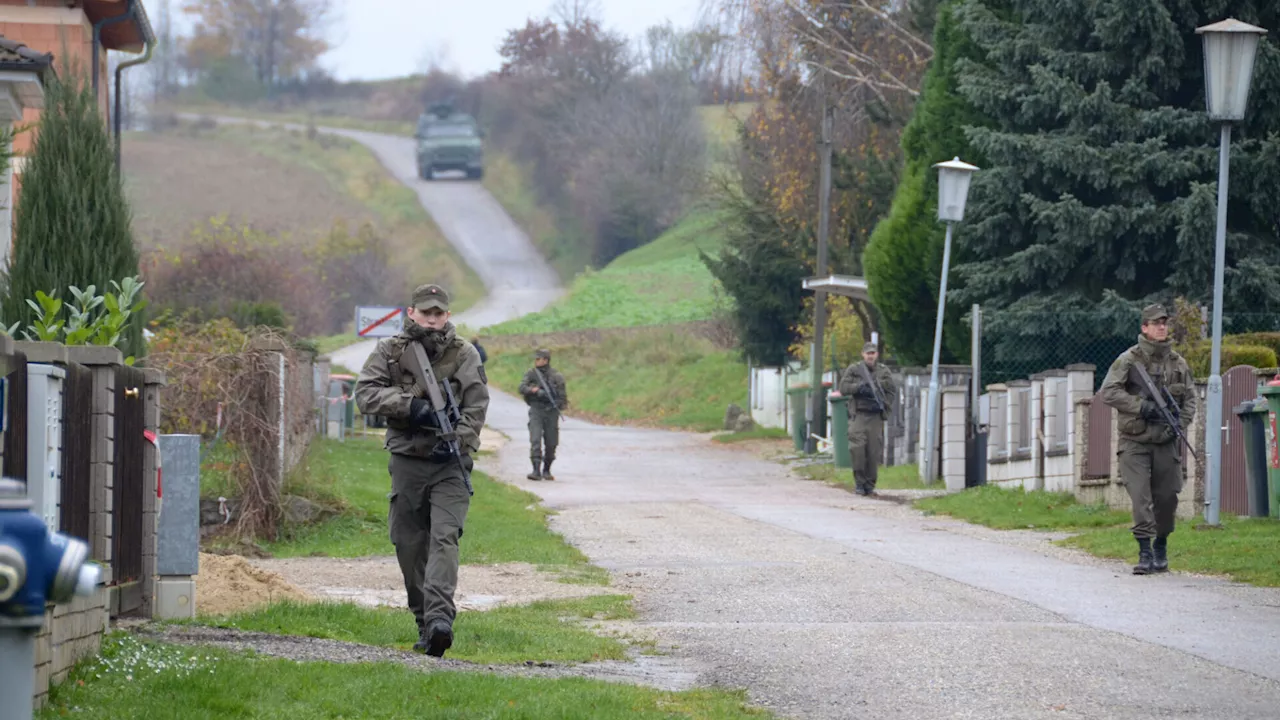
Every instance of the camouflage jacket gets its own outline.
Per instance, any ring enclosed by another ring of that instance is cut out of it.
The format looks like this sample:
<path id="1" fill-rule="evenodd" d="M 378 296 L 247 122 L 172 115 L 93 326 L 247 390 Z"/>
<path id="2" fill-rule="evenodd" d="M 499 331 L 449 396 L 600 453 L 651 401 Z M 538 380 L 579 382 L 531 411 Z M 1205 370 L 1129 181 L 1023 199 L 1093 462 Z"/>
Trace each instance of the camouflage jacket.
<path id="1" fill-rule="evenodd" d="M 841 395 L 849 398 L 848 412 L 851 417 L 859 413 L 874 413 L 879 411 L 874 394 L 866 392 L 869 386 L 859 366 L 865 366 L 865 361 L 859 361 L 848 367 L 842 374 L 837 387 Z M 898 394 L 890 372 L 885 365 L 877 363 L 874 369 L 868 368 L 868 373 L 878 387 L 886 405 L 882 417 L 887 417 L 892 411 L 893 404 Z"/>
<path id="2" fill-rule="evenodd" d="M 1155 343 L 1140 335 L 1139 342 L 1120 355 L 1112 364 L 1103 382 L 1100 393 L 1103 402 L 1117 410 L 1118 434 L 1121 439 L 1139 443 L 1160 444 L 1174 441 L 1175 437 L 1171 427 L 1162 422 L 1144 420 L 1140 415 L 1142 401 L 1148 398 L 1148 393 L 1137 372 L 1133 370 L 1134 365 L 1140 363 L 1145 367 L 1158 390 L 1167 390 L 1176 404 L 1170 411 L 1178 410 L 1178 423 L 1185 434 L 1193 419 L 1197 408 L 1197 396 L 1193 376 L 1184 358 L 1172 349 L 1169 342 Z"/>
<path id="3" fill-rule="evenodd" d="M 539 368 L 531 368 L 524 376 L 519 386 L 518 390 L 530 407 L 541 410 L 548 410 L 555 409 L 561 411 L 567 408 L 568 403 L 566 382 L 562 374 L 549 365 Z M 543 381 L 538 378 L 538 371 L 546 379 L 555 398 L 555 404 L 545 390 Z M 532 391 L 533 386 L 539 388 L 537 392 Z"/>
<path id="4" fill-rule="evenodd" d="M 400 359 L 410 342 L 414 342 L 408 331 L 383 339 L 364 364 L 355 386 L 355 397 L 360 413 L 387 417 L 386 449 L 395 454 L 429 457 L 438 442 L 438 431 L 433 428 L 414 427 L 409 424 L 410 400 L 415 397 L 425 398 L 425 393 L 420 394 L 410 372 L 401 365 Z M 457 337 L 453 325 L 448 324 L 436 343 L 422 340 L 436 378 L 450 384 L 462 415 L 456 430 L 461 450 L 468 455 L 479 448 L 479 433 L 484 424 L 489 402 L 487 379 L 478 351 L 470 344 Z"/>

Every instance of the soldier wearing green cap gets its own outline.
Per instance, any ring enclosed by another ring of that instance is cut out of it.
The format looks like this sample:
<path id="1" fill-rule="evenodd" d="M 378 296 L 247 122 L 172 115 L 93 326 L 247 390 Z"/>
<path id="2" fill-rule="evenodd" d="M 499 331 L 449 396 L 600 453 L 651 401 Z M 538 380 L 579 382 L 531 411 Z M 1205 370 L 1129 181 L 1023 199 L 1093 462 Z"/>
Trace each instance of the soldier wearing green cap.
<path id="1" fill-rule="evenodd" d="M 1185 482 L 1181 443 L 1153 397 L 1136 366 L 1145 369 L 1157 391 L 1162 395 L 1173 417 L 1185 436 L 1197 409 L 1197 397 L 1193 376 L 1184 358 L 1173 349 L 1169 339 L 1168 314 L 1162 305 L 1152 304 L 1142 310 L 1139 342 L 1121 354 L 1112 364 L 1101 388 L 1102 401 L 1117 410 L 1119 474 L 1132 500 L 1133 534 L 1139 547 L 1139 562 L 1132 570 L 1136 575 L 1168 571 L 1167 547 L 1168 537 L 1174 530 L 1178 496 Z"/>
<path id="2" fill-rule="evenodd" d="M 842 374 L 834 397 L 848 396 L 847 412 L 849 416 L 848 439 L 857 494 L 867 496 L 874 495 L 878 476 L 878 467 L 882 459 L 884 422 L 892 411 L 892 404 L 896 396 L 896 389 L 889 370 L 878 363 L 878 346 L 874 343 L 864 343 L 861 360 L 849 366 Z"/>
<path id="3" fill-rule="evenodd" d="M 458 576 L 459 548 L 470 500 L 466 476 L 444 442 L 456 439 L 462 452 L 466 474 L 471 472 L 489 402 L 487 378 L 477 349 L 457 336 L 450 318 L 448 293 L 437 284 L 422 285 L 414 291 L 403 332 L 380 341 L 365 363 L 355 386 L 356 403 L 362 413 L 387 417 L 386 448 L 390 453 L 389 533 L 405 583 L 409 607 L 418 623 L 419 639 L 413 648 L 440 658 L 453 643 L 452 623 L 456 615 L 454 599 Z M 456 438 L 444 437 L 423 391 L 402 364 L 402 357 L 413 342 L 422 345 L 438 382 L 450 384 L 461 416 L 455 429 Z"/>
<path id="4" fill-rule="evenodd" d="M 534 481 L 546 480 L 551 481 L 555 479 L 551 472 L 551 465 L 555 459 L 558 442 L 558 425 L 561 412 L 568 406 L 566 382 L 562 374 L 551 367 L 551 352 L 546 349 L 538 349 L 535 353 L 534 367 L 526 372 L 518 389 L 529 407 L 530 456 L 533 470 L 526 477 Z"/>

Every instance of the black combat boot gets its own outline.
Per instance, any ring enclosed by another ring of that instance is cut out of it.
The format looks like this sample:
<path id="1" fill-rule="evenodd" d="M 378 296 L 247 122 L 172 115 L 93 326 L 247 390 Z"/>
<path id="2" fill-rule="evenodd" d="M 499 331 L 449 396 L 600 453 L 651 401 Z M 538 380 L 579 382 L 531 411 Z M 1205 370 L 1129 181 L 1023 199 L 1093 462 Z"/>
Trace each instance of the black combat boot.
<path id="1" fill-rule="evenodd" d="M 416 652 L 426 652 L 429 644 L 428 639 L 428 633 L 426 628 L 421 623 L 418 625 L 419 635 L 418 641 L 413 646 L 413 650 Z"/>
<path id="2" fill-rule="evenodd" d="M 551 472 L 551 468 L 552 460 L 545 460 L 542 472 L 542 476 L 544 480 L 550 481 L 554 481 L 555 479 Z"/>
<path id="3" fill-rule="evenodd" d="M 1153 546 L 1153 563 L 1152 561 L 1153 572 L 1158 573 L 1168 572 L 1167 545 L 1168 536 L 1156 537 Z"/>
<path id="4" fill-rule="evenodd" d="M 542 478 L 540 472 L 539 462 L 538 459 L 532 459 L 532 472 L 525 477 L 532 481 L 540 481 Z"/>
<path id="5" fill-rule="evenodd" d="M 453 635 L 450 624 L 443 619 L 438 618 L 431 621 L 427 635 L 428 640 L 426 652 L 430 656 L 441 658 L 452 645 Z"/>
<path id="6" fill-rule="evenodd" d="M 1133 569 L 1133 574 L 1138 575 L 1144 575 L 1153 573 L 1153 557 L 1150 538 L 1138 538 L 1137 540 L 1139 547 L 1139 562 Z"/>

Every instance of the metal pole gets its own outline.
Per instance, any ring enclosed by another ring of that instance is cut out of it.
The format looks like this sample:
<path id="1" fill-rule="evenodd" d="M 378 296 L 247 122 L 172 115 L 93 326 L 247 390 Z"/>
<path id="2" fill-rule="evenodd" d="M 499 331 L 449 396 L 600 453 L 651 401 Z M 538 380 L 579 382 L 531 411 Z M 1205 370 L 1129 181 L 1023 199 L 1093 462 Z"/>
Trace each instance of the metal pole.
<path id="1" fill-rule="evenodd" d="M 35 681 L 35 638 L 38 628 L 0 627 L 0 720 L 30 720 L 33 716 Z"/>
<path id="2" fill-rule="evenodd" d="M 1207 525 L 1219 525 L 1222 421 L 1223 405 L 1221 375 L 1222 308 L 1223 304 L 1229 163 L 1231 123 L 1223 123 L 1221 128 L 1215 253 L 1214 292 L 1212 326 L 1211 370 L 1206 397 L 1205 453 L 1206 473 L 1206 498 L 1205 521 Z"/>
<path id="3" fill-rule="evenodd" d="M 938 382 L 941 343 L 945 306 L 946 290 L 952 239 L 953 223 L 948 221 L 946 231 L 943 262 L 940 281 L 939 295 L 929 390 L 926 423 L 926 445 L 924 449 L 924 483 L 931 484 L 935 478 L 934 458 L 938 405 Z"/>
<path id="4" fill-rule="evenodd" d="M 980 408 L 979 403 L 982 392 L 981 375 L 981 343 L 982 335 L 981 308 L 979 304 L 973 304 L 971 308 L 971 363 L 972 367 L 971 400 L 970 412 L 972 424 L 975 434 L 980 423 Z"/>
<path id="5" fill-rule="evenodd" d="M 821 121 L 819 198 L 817 276 L 823 277 L 827 275 L 830 192 L 831 188 L 831 129 L 830 116 L 824 78 L 820 89 L 822 114 Z M 810 430 L 806 435 L 805 450 L 808 455 L 817 452 L 817 444 L 813 434 L 825 434 L 824 428 L 818 427 L 825 400 L 822 391 L 822 359 L 826 314 L 825 302 L 827 293 L 819 290 L 815 292 L 815 340 L 811 356 L 812 376 L 811 387 Z"/>

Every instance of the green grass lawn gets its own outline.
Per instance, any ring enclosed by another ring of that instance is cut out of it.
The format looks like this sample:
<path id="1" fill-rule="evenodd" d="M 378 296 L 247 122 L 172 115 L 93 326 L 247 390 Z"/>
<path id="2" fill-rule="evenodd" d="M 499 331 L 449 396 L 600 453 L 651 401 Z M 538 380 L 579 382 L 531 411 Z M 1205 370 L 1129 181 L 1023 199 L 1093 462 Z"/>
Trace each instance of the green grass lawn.
<path id="1" fill-rule="evenodd" d="M 484 335 L 534 334 L 593 328 L 618 328 L 675 324 L 710 319 L 718 307 L 714 279 L 698 256 L 698 249 L 714 254 L 724 243 L 717 215 L 707 213 L 694 213 L 653 242 L 619 257 L 602 270 L 584 272 L 575 279 L 567 296 L 544 311 L 483 329 Z"/>
<path id="2" fill-rule="evenodd" d="M 454 622 L 455 642 L 447 657 L 484 664 L 518 664 L 526 661 L 568 663 L 627 659 L 626 646 L 621 640 L 594 634 L 583 621 L 628 619 L 634 616 L 628 596 L 602 595 L 576 599 L 540 601 L 526 605 L 501 607 L 481 612 L 460 612 Z M 279 603 L 257 610 L 224 617 L 201 617 L 191 623 L 275 634 L 321 638 L 408 650 L 418 640 L 415 622 L 403 609 L 367 608 L 350 603 Z"/>
<path id="3" fill-rule="evenodd" d="M 731 444 L 756 440 L 773 440 L 790 438 L 790 434 L 785 429 L 757 427 L 749 431 L 737 432 L 727 432 L 713 436 L 712 441 L 723 444 Z"/>
<path id="4" fill-rule="evenodd" d="M 392 547 L 388 538 L 387 516 L 390 487 L 387 453 L 375 438 L 350 437 L 344 442 L 318 438 L 295 482 L 316 489 L 322 497 L 341 498 L 345 506 L 341 515 L 320 524 L 286 528 L 280 540 L 264 545 L 275 557 L 321 556 L 354 557 L 391 554 Z M 486 564 L 517 561 L 559 568 L 596 583 L 603 574 L 588 568 L 586 556 L 547 528 L 546 519 L 550 512 L 540 506 L 535 495 L 492 480 L 478 471 L 472 474 L 474 490 L 465 530 L 465 541 L 461 543 L 461 563 Z M 305 495 L 303 487 L 293 491 Z"/>
<path id="5" fill-rule="evenodd" d="M 469 672 L 424 672 L 389 663 L 366 664 L 300 663 L 203 648 L 191 648 L 143 641 L 115 632 L 105 639 L 101 659 L 79 665 L 67 680 L 55 688 L 37 717 L 44 720 L 69 716 L 106 720 L 131 717 L 152 720 L 219 720 L 233 718 L 279 720 L 359 718 L 528 719 L 587 717 L 597 720 L 635 720 L 691 718 L 714 720 L 772 717 L 763 711 L 747 707 L 744 693 L 710 689 L 675 693 L 585 679 L 528 679 Z"/>
<path id="6" fill-rule="evenodd" d="M 552 346 L 553 363 L 567 378 L 571 411 L 605 422 L 633 422 L 671 428 L 683 428 L 706 432 L 721 428 L 727 404 L 747 405 L 747 368 L 735 352 L 715 349 L 710 342 L 671 330 L 657 329 L 641 333 L 580 342 L 565 347 Z M 486 369 L 493 385 L 513 393 L 532 362 L 531 351 L 500 351 L 491 349 Z"/>
<path id="7" fill-rule="evenodd" d="M 1100 557 L 1136 561 L 1137 545 L 1130 531 L 1132 520 L 1128 512 L 1108 509 L 1104 506 L 1079 504 L 1071 494 L 1009 490 L 989 485 L 946 496 L 919 500 L 915 505 L 928 513 L 944 514 L 997 529 L 1032 529 L 1072 532 L 1072 536 L 1056 542 L 1061 545 L 1078 548 Z M 1240 518 L 1223 514 L 1220 528 L 1203 528 L 1201 522 L 1180 520 L 1176 532 L 1170 537 L 1169 552 L 1171 569 L 1214 575 L 1260 586 L 1280 587 L 1280 521 L 1268 518 Z"/>
<path id="8" fill-rule="evenodd" d="M 940 482 L 928 487 L 920 480 L 917 465 L 882 466 L 878 469 L 876 489 L 908 489 L 912 490 L 937 489 L 943 487 Z M 848 489 L 855 488 L 855 483 L 851 469 L 837 468 L 832 463 L 800 467 L 795 470 L 803 476 Z"/>

